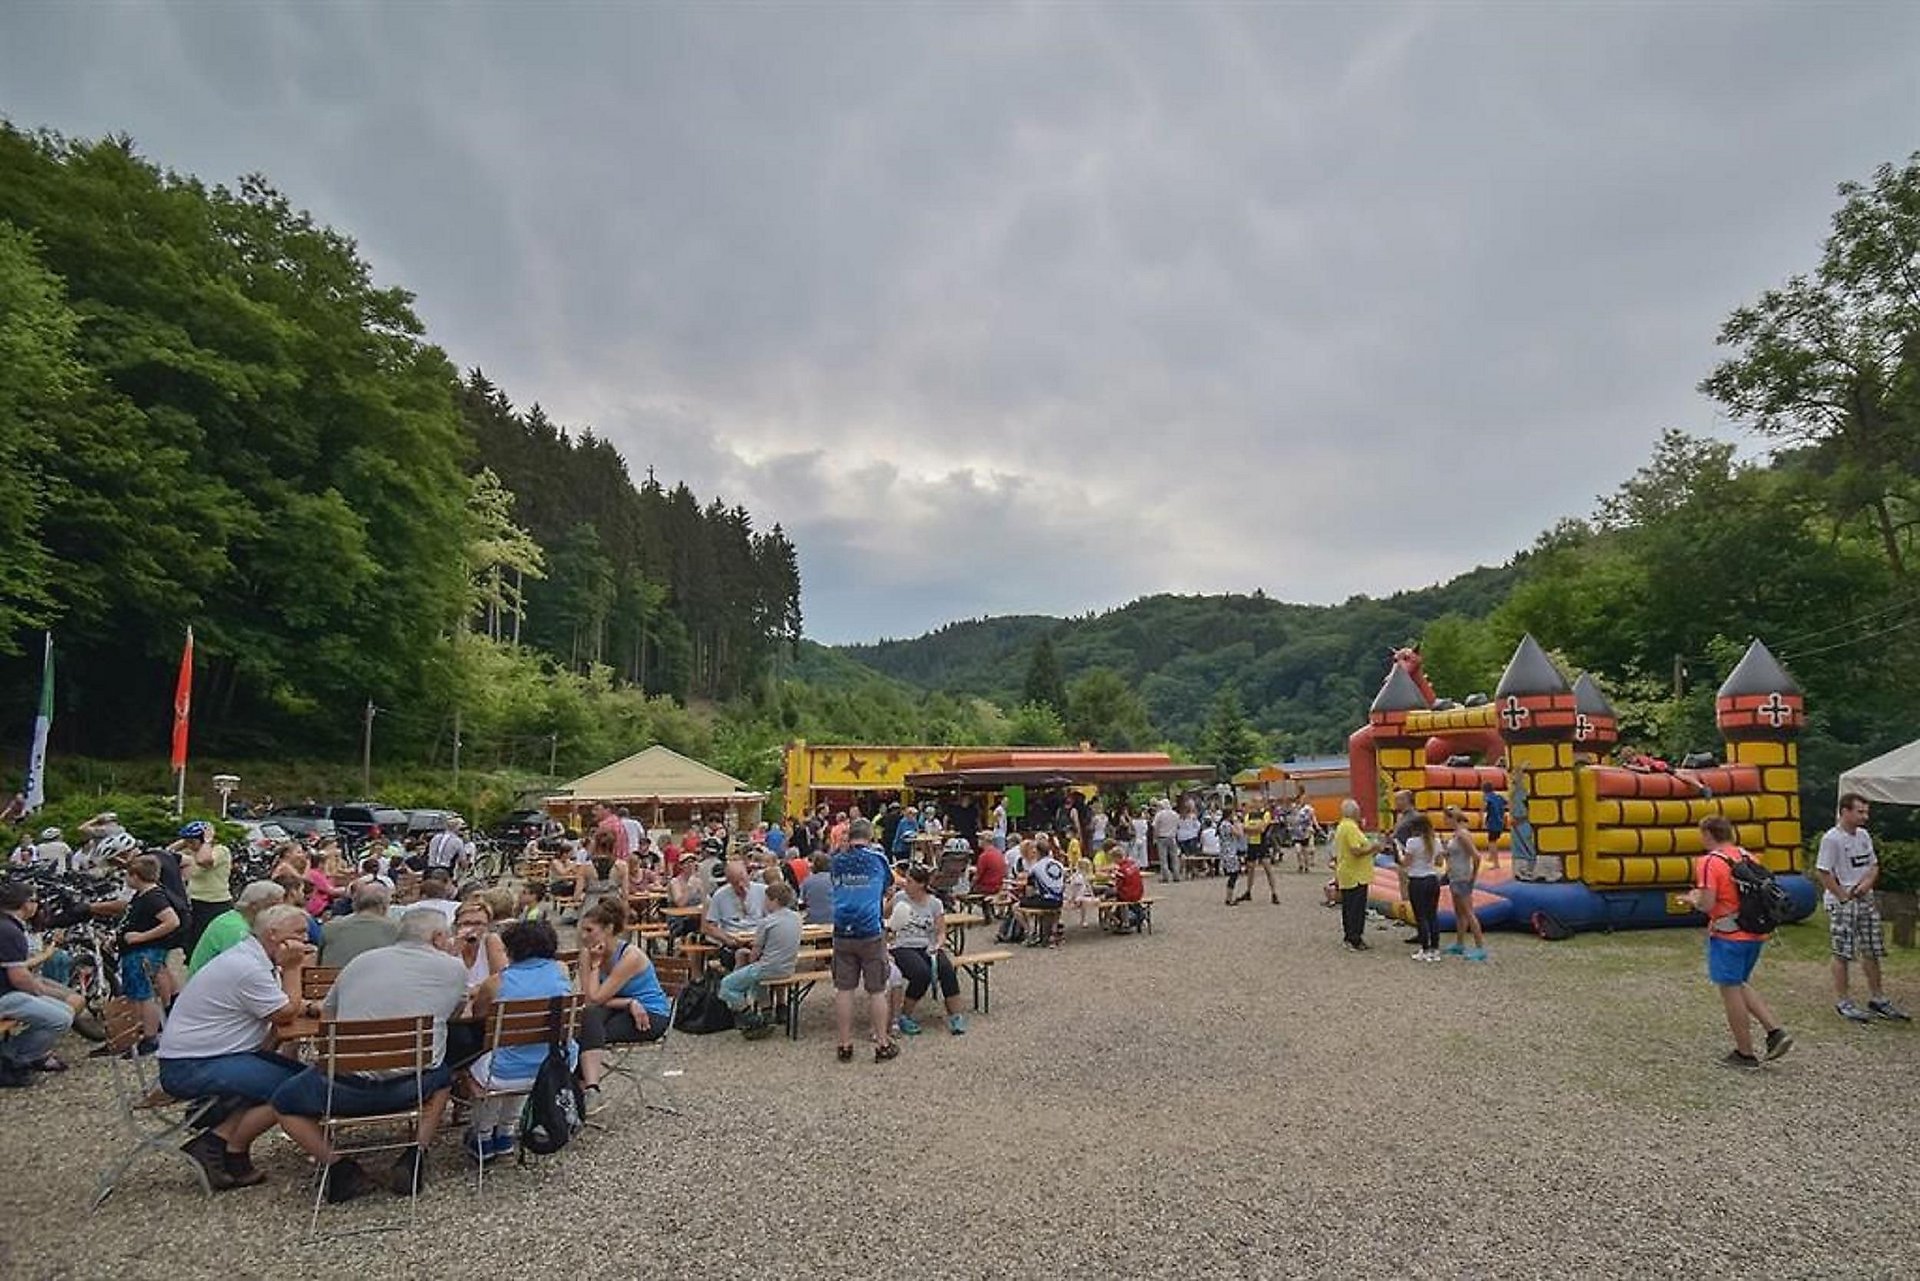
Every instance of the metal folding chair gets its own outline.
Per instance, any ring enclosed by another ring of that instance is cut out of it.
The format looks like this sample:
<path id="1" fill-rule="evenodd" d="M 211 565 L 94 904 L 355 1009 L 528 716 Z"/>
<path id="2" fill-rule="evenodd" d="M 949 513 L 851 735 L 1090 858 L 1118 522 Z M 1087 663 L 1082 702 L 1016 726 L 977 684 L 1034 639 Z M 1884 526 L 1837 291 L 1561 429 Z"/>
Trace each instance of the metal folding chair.
<path id="1" fill-rule="evenodd" d="M 105 1005 L 106 1042 L 115 1109 L 132 1144 L 100 1175 L 91 1208 L 98 1211 L 136 1160 L 146 1153 L 177 1157 L 191 1169 L 205 1194 L 213 1195 L 203 1166 L 180 1148 L 189 1133 L 221 1103 L 217 1095 L 184 1101 L 170 1097 L 159 1084 L 156 1059 L 135 1054 L 144 1030 L 138 1005 L 124 998 L 112 998 Z"/>
<path id="2" fill-rule="evenodd" d="M 643 1055 L 656 1059 L 659 1079 L 663 1082 L 676 1080 L 684 1075 L 683 1069 L 672 1066 L 672 1044 L 676 1035 L 674 1024 L 681 992 L 695 978 L 694 961 L 683 957 L 656 957 L 652 961 L 663 990 L 669 996 L 669 1010 L 666 1016 L 666 1028 L 661 1037 L 651 1042 L 622 1042 L 610 1044 L 606 1049 L 605 1073 L 600 1086 L 603 1097 L 608 1100 L 598 1111 L 603 1113 L 613 1100 L 607 1082 L 616 1079 L 631 1085 L 636 1096 L 647 1110 L 675 1116 L 680 1114 L 666 1087 L 662 1085 L 660 1102 L 650 1101 L 634 1060 Z"/>

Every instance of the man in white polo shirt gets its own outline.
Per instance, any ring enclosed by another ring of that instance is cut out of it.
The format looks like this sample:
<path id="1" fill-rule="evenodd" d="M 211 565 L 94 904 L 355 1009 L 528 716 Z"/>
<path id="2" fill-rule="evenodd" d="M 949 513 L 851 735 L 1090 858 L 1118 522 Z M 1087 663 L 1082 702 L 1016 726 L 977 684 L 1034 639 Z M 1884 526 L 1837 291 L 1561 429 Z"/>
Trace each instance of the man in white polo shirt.
<path id="1" fill-rule="evenodd" d="M 186 1144 L 183 1150 L 201 1165 L 214 1190 L 257 1184 L 266 1177 L 250 1162 L 251 1143 L 275 1124 L 276 1114 L 268 1101 L 279 1086 L 303 1069 L 299 1062 L 268 1052 L 272 1029 L 292 1021 L 305 1011 L 300 974 L 314 952 L 305 942 L 308 914 L 297 905 L 269 906 L 255 917 L 252 936 L 210 960 L 182 990 L 162 1030 L 157 1051 L 160 1083 L 170 1096 L 184 1100 L 224 1094 L 243 1101 L 244 1106 Z"/>
<path id="2" fill-rule="evenodd" d="M 1832 978 L 1838 1014 L 1853 1022 L 1870 1023 L 1875 1015 L 1888 1020 L 1908 1021 L 1910 1016 L 1883 995 L 1880 959 L 1884 954 L 1882 923 L 1874 893 L 1879 868 L 1872 840 L 1866 828 L 1870 804 L 1855 792 L 1840 796 L 1836 825 L 1822 837 L 1815 870 L 1825 891 L 1824 901 L 1829 915 Z M 1849 963 L 1858 957 L 1870 991 L 1866 1010 L 1862 1010 L 1849 996 Z"/>

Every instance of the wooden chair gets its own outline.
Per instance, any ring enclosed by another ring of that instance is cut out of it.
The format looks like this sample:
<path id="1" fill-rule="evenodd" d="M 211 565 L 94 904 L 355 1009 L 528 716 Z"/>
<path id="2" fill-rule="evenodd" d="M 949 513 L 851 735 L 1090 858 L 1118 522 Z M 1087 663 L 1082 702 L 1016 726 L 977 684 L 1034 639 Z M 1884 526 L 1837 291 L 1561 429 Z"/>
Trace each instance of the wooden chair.
<path id="1" fill-rule="evenodd" d="M 323 1002 L 330 992 L 341 971 L 341 967 L 310 966 L 301 970 L 302 999 L 308 1001 Z"/>
<path id="2" fill-rule="evenodd" d="M 431 1068 L 434 1046 L 432 1016 L 397 1018 L 323 1021 L 314 1042 L 314 1069 L 322 1073 L 327 1083 L 323 1111 L 315 1119 L 337 1156 L 398 1150 L 415 1144 L 428 1097 L 425 1077 Z M 411 1106 L 388 1112 L 360 1115 L 335 1113 L 335 1080 L 349 1074 L 399 1072 L 407 1072 L 414 1084 Z M 340 1131 L 376 1126 L 394 1127 L 405 1125 L 404 1136 L 342 1146 Z M 308 1236 L 316 1230 L 321 1207 L 325 1202 L 325 1167 L 316 1172 L 315 1197 Z M 409 1188 L 409 1213 L 417 1209 L 418 1183 Z"/>
<path id="3" fill-rule="evenodd" d="M 123 998 L 113 998 L 105 1007 L 106 1042 L 115 1110 L 131 1144 L 99 1177 L 91 1208 L 97 1211 L 113 1192 L 118 1182 L 143 1154 L 151 1153 L 183 1160 L 194 1173 L 204 1193 L 212 1197 L 212 1189 L 201 1163 L 180 1149 L 181 1141 L 194 1129 L 202 1128 L 222 1102 L 216 1095 L 186 1101 L 173 1098 L 159 1085 L 157 1059 L 134 1053 L 145 1032 L 138 1006 Z"/>
<path id="4" fill-rule="evenodd" d="M 509 1047 L 548 1046 L 554 1042 L 552 1001 L 559 1000 L 559 1039 L 563 1045 L 576 1040 L 584 998 L 575 993 L 559 998 L 538 997 L 495 1002 L 486 1015 L 485 1049 L 489 1053 Z M 511 1089 L 481 1087 L 462 1104 L 470 1107 L 480 1102 L 509 1098 L 523 1098 L 532 1091 L 530 1085 Z M 483 1154 L 478 1163 L 477 1186 L 483 1190 L 487 1163 Z"/>

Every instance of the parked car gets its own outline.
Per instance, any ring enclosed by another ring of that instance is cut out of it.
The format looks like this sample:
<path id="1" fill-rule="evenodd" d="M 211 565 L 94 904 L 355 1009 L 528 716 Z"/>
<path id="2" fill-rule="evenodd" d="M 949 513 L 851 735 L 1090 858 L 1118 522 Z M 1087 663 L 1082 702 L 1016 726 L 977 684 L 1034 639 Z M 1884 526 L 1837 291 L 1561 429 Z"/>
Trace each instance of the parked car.
<path id="1" fill-rule="evenodd" d="M 408 829 L 408 816 L 406 811 L 364 802 L 356 802 L 331 806 L 329 815 L 344 840 L 355 847 L 365 841 L 376 827 L 385 835 L 404 835 Z"/>
<path id="2" fill-rule="evenodd" d="M 410 836 L 435 834 L 448 829 L 450 819 L 462 818 L 456 811 L 433 809 L 416 809 L 407 812 L 406 834 Z"/>
<path id="3" fill-rule="evenodd" d="M 557 833 L 561 827 L 544 812 L 537 809 L 525 809 L 511 812 L 494 825 L 491 834 L 497 839 L 519 845 Z"/>
<path id="4" fill-rule="evenodd" d="M 376 825 L 384 833 L 404 834 L 407 829 L 407 813 L 399 809 L 363 802 L 321 804 L 315 803 L 281 806 L 267 816 L 292 831 L 300 831 L 296 823 L 322 821 L 328 823 L 325 831 L 313 831 L 312 836 L 337 835 L 349 846 L 356 846 L 364 842 Z"/>
<path id="5" fill-rule="evenodd" d="M 269 850 L 286 841 L 296 838 L 297 833 L 277 819 L 247 820 L 239 823 L 246 833 L 246 843 L 249 848 L 257 850 Z M 330 820 L 316 820 L 328 822 L 330 828 Z"/>
<path id="6" fill-rule="evenodd" d="M 289 805 L 278 807 L 269 813 L 266 819 L 297 839 L 311 842 L 338 835 L 335 824 L 328 815 L 329 807 L 322 805 Z"/>

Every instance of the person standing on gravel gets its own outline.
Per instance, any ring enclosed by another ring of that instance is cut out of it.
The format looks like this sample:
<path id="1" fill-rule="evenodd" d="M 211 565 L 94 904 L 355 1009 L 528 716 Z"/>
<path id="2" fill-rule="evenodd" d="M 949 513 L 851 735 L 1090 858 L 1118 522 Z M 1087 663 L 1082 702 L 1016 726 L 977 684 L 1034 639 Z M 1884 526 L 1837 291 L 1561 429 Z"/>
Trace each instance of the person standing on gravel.
<path id="1" fill-rule="evenodd" d="M 1175 814 L 1169 801 L 1163 799 L 1158 802 L 1150 825 L 1153 838 L 1155 856 L 1158 862 L 1161 881 L 1166 882 L 1179 881 L 1179 853 L 1177 839 L 1179 816 Z"/>
<path id="2" fill-rule="evenodd" d="M 868 999 L 875 1063 L 897 1058 L 899 1050 L 890 1035 L 890 1012 L 887 988 L 889 961 L 884 938 L 884 899 L 893 874 L 885 856 L 874 843 L 873 825 L 865 818 L 855 818 L 848 824 L 847 847 L 833 854 L 830 871 L 834 893 L 834 927 L 831 964 L 838 1038 L 836 1057 L 843 1063 L 853 1059 L 852 1031 L 855 990 L 863 987 Z"/>
<path id="3" fill-rule="evenodd" d="M 1825 891 L 1824 902 L 1829 916 L 1832 983 L 1839 1015 L 1855 1023 L 1869 1023 L 1874 1015 L 1890 1020 L 1908 1021 L 1909 1016 L 1883 995 L 1880 959 L 1885 951 L 1881 919 L 1874 892 L 1880 869 L 1871 837 L 1866 829 L 1870 806 L 1864 797 L 1850 792 L 1840 797 L 1836 825 L 1822 837 L 1816 864 L 1817 876 Z M 1849 965 L 1857 956 L 1868 986 L 1869 998 L 1865 1012 L 1850 998 Z"/>
<path id="4" fill-rule="evenodd" d="M 1754 1070 L 1761 1066 L 1752 1041 L 1751 1022 L 1757 1020 L 1765 1032 L 1765 1055 L 1770 1061 L 1786 1053 L 1793 1042 L 1749 981 L 1769 936 L 1742 931 L 1738 923 L 1739 898 L 1732 871 L 1737 860 L 1750 860 L 1752 855 L 1734 843 L 1733 827 L 1725 817 L 1713 814 L 1698 824 L 1705 852 L 1696 860 L 1696 887 L 1690 896 L 1695 907 L 1707 917 L 1707 964 L 1709 980 L 1719 990 L 1736 1048 L 1720 1061 L 1730 1068 Z"/>
<path id="5" fill-rule="evenodd" d="M 1351 951 L 1364 951 L 1370 948 L 1364 937 L 1368 891 L 1372 882 L 1374 857 L 1380 847 L 1379 842 L 1365 834 L 1359 826 L 1360 806 L 1356 800 L 1349 798 L 1341 803 L 1342 818 L 1332 838 L 1335 878 L 1339 890 L 1344 946 Z"/>

